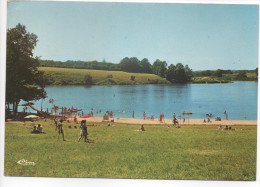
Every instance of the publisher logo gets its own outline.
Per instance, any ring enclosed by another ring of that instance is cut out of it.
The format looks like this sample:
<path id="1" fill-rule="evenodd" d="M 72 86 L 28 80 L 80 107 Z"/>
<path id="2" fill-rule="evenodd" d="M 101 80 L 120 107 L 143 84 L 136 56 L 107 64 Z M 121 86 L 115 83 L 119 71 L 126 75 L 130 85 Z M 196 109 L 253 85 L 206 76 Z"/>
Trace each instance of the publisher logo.
<path id="1" fill-rule="evenodd" d="M 34 167 L 35 163 L 34 162 L 30 162 L 24 159 L 21 160 L 20 159 L 17 163 L 21 165 L 33 165 Z"/>

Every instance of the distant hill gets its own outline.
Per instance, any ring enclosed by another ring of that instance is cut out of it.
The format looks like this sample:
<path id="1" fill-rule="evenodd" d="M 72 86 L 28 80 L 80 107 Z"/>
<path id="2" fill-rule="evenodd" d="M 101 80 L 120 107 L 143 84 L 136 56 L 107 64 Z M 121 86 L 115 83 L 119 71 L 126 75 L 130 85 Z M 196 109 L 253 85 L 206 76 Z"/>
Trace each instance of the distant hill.
<path id="1" fill-rule="evenodd" d="M 46 67 L 41 67 L 38 69 L 44 73 L 47 85 L 126 85 L 149 84 L 170 84 L 166 79 L 153 74 L 135 73 L 131 73 L 119 71 L 108 71 L 100 70 L 78 69 L 64 68 Z"/>

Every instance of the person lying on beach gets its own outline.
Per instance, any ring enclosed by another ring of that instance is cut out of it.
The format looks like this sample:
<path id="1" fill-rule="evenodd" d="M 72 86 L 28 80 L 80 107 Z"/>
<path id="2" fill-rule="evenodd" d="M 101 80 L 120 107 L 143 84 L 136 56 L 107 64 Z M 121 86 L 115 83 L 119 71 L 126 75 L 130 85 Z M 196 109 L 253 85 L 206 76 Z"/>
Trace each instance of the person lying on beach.
<path id="1" fill-rule="evenodd" d="M 80 136 L 78 140 L 78 142 L 82 139 L 84 138 L 85 142 L 87 142 L 87 138 L 88 132 L 87 131 L 86 120 L 83 120 L 81 121 L 80 130 L 81 128 L 80 132 Z"/>
<path id="2" fill-rule="evenodd" d="M 222 118 L 218 117 L 214 120 L 217 121 L 221 121 L 221 119 Z"/>
<path id="3" fill-rule="evenodd" d="M 61 135 L 62 133 L 63 141 L 65 141 L 64 136 L 63 127 L 62 129 L 62 124 L 63 120 L 60 120 L 59 124 L 58 125 L 58 139 L 56 140 L 59 140 L 60 133 Z"/>

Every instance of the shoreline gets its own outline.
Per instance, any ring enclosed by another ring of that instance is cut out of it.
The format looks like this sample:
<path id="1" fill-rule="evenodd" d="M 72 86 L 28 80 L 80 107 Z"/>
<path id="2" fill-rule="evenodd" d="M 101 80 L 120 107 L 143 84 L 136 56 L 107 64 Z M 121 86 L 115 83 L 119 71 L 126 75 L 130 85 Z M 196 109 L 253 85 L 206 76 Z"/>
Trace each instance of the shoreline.
<path id="1" fill-rule="evenodd" d="M 98 117 L 80 118 L 78 115 L 77 118 L 78 121 L 85 120 L 88 122 L 109 122 L 113 121 L 113 123 L 117 123 L 136 124 L 164 124 L 171 125 L 173 124 L 172 119 L 165 119 L 161 122 L 157 119 L 152 120 L 150 119 L 133 118 L 121 118 L 117 117 L 109 118 L 109 120 L 103 120 L 103 117 Z M 193 119 L 185 120 L 185 122 L 184 123 L 182 119 L 181 122 L 178 118 L 179 125 L 257 125 L 257 120 L 227 120 L 217 121 L 213 120 L 210 122 L 203 122 L 204 119 Z M 71 121 L 75 120 L 74 119 L 73 117 L 68 119 Z"/>

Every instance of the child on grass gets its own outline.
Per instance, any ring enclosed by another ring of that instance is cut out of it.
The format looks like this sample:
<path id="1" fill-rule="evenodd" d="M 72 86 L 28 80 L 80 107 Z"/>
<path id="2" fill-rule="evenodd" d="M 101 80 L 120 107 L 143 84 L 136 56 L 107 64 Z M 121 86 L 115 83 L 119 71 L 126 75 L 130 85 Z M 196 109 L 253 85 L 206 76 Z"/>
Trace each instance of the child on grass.
<path id="1" fill-rule="evenodd" d="M 87 138 L 88 132 L 87 131 L 86 120 L 83 120 L 81 121 L 80 130 L 81 128 L 80 132 L 80 136 L 78 140 L 78 143 L 82 138 L 83 140 L 83 136 L 86 143 L 87 142 Z"/>
<path id="2" fill-rule="evenodd" d="M 65 141 L 64 136 L 63 127 L 62 129 L 62 124 L 63 120 L 60 120 L 60 123 L 58 125 L 58 141 L 59 139 L 60 134 L 62 134 L 63 140 L 64 141 Z"/>

